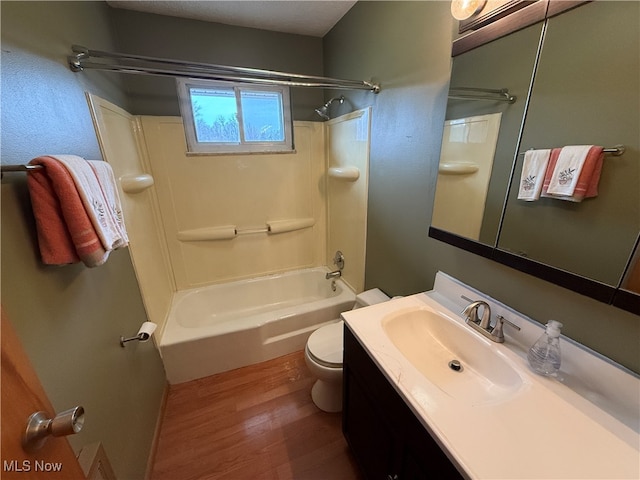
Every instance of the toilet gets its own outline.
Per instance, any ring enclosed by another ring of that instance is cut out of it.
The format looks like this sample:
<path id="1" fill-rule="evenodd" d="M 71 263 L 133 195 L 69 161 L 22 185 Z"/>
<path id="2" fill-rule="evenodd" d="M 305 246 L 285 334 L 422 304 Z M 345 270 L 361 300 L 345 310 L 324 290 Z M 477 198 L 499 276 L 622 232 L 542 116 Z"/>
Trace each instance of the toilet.
<path id="1" fill-rule="evenodd" d="M 305 352 L 305 360 L 308 367 L 314 376 L 318 378 L 312 388 L 311 397 L 317 407 L 326 412 L 340 412 L 342 408 L 343 343 L 343 334 L 344 322 L 340 320 L 320 328 L 313 332 L 306 343 Z M 357 294 L 353 309 L 369 306 L 389 300 L 389 297 L 380 290 L 376 288 Z"/>

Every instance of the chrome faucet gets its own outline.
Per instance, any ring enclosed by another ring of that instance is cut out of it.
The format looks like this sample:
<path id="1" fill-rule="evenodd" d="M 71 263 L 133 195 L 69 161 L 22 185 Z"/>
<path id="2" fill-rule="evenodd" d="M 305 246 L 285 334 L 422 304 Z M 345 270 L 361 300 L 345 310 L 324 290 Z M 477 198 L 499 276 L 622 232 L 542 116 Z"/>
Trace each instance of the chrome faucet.
<path id="1" fill-rule="evenodd" d="M 344 256 L 341 251 L 337 250 L 333 260 L 333 264 L 337 266 L 339 270 L 331 271 L 333 272 L 326 273 L 325 277 L 327 280 L 331 279 L 335 279 L 341 277 L 342 271 L 344 267 L 345 261 Z"/>
<path id="2" fill-rule="evenodd" d="M 485 330 L 489 329 L 491 314 L 491 310 L 489 304 L 483 301 L 478 300 L 471 303 L 464 309 L 462 313 L 466 316 L 466 321 L 469 325 L 470 322 Z M 478 309 L 481 305 L 483 308 L 483 312 L 481 320 L 478 314 Z"/>
<path id="3" fill-rule="evenodd" d="M 461 313 L 466 316 L 466 323 L 484 336 L 497 343 L 504 343 L 504 338 L 503 327 L 505 322 L 514 328 L 519 331 L 519 327 L 503 317 L 502 315 L 497 315 L 496 323 L 493 327 L 490 325 L 491 311 L 489 304 L 480 300 L 470 303 Z M 478 309 L 481 305 L 483 308 L 482 319 L 478 314 Z"/>
<path id="4" fill-rule="evenodd" d="M 330 279 L 335 279 L 341 277 L 341 270 L 337 270 L 330 272 L 326 273 L 325 277 L 327 280 Z"/>

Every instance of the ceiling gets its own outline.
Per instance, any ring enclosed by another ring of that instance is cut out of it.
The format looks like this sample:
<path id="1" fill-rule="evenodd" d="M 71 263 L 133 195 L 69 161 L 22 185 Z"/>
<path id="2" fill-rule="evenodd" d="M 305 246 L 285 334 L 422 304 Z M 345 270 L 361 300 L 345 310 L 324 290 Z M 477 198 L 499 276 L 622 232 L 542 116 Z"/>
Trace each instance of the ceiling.
<path id="1" fill-rule="evenodd" d="M 113 7 L 171 16 L 194 19 L 231 25 L 319 37 L 323 37 L 347 12 L 355 4 L 357 0 L 336 0 L 332 1 L 318 0 L 236 0 L 232 1 L 220 0 L 197 1 L 183 0 L 164 1 L 158 0 L 107 0 L 108 4 Z"/>

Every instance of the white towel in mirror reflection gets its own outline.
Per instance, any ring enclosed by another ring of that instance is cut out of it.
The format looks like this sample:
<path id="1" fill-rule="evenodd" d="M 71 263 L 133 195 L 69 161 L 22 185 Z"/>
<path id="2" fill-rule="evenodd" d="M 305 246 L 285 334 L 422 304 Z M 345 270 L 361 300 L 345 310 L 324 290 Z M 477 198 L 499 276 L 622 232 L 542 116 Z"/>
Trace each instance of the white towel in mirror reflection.
<path id="1" fill-rule="evenodd" d="M 604 157 L 604 149 L 600 146 L 586 145 L 588 146 L 567 146 L 560 149 L 553 149 L 549 161 L 541 196 L 580 203 L 583 199 L 598 196 L 598 188 Z"/>
<path id="2" fill-rule="evenodd" d="M 551 150 L 549 149 L 532 150 L 525 151 L 518 198 L 519 200 L 530 201 L 535 201 L 539 199 L 541 194 L 545 176 L 549 162 Z"/>

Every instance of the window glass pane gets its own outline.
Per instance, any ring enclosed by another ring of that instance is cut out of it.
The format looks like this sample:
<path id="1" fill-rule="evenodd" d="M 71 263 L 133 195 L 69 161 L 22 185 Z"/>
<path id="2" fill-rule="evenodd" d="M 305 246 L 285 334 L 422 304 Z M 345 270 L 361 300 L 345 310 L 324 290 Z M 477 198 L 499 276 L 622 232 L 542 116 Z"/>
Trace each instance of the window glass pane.
<path id="1" fill-rule="evenodd" d="M 208 89 L 191 87 L 190 96 L 196 133 L 197 142 L 234 143 L 239 143 L 240 139 L 235 92 L 233 88 L 214 88 Z"/>
<path id="2" fill-rule="evenodd" d="M 282 96 L 280 92 L 241 90 L 241 103 L 243 124 L 245 141 L 250 142 L 283 142 L 285 138 L 283 117 Z"/>
<path id="3" fill-rule="evenodd" d="M 261 86 L 237 82 L 228 82 L 177 78 L 177 88 L 185 132 L 188 154 L 266 153 L 286 153 L 294 151 L 293 134 L 293 122 L 291 117 L 289 88 L 285 86 Z"/>

